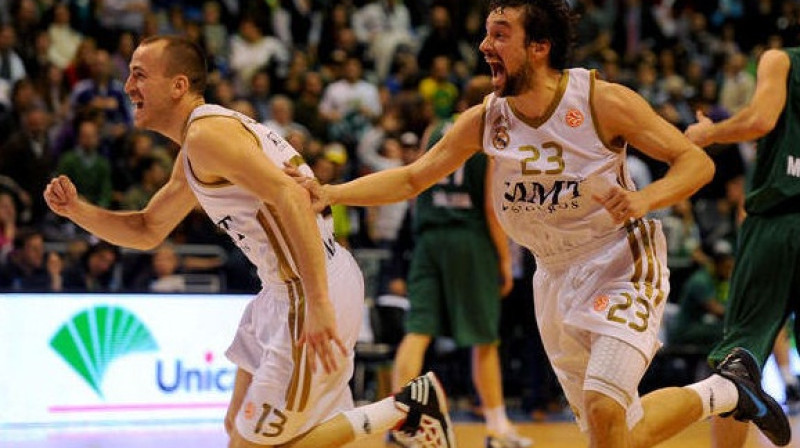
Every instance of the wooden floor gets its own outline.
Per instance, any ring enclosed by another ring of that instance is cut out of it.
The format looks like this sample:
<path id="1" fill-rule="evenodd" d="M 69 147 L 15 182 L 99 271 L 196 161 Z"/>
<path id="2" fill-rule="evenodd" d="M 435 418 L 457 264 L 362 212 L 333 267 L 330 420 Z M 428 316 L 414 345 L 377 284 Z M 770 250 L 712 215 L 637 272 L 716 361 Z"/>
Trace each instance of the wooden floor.
<path id="1" fill-rule="evenodd" d="M 5 448 L 225 448 L 227 444 L 227 437 L 222 429 L 216 425 L 200 427 L 189 427 L 185 426 L 179 427 L 157 429 L 147 428 L 72 430 L 50 430 L 27 434 L 18 433 L 14 434 L 0 429 L 0 447 Z M 564 422 L 550 422 L 548 423 L 527 423 L 517 424 L 521 433 L 534 439 L 533 448 L 560 448 L 585 447 L 586 443 L 574 423 Z M 710 446 L 709 423 L 697 423 L 670 441 L 659 445 L 659 448 L 702 448 Z M 455 423 L 458 448 L 484 448 L 484 429 L 481 423 Z M 385 448 L 383 433 L 374 436 L 348 445 L 347 448 Z M 772 447 L 768 440 L 754 429 L 750 433 L 746 448 Z M 793 441 L 789 446 L 800 448 L 800 417 L 791 417 L 792 429 L 798 440 Z"/>
<path id="2" fill-rule="evenodd" d="M 535 440 L 532 448 L 543 448 L 547 447 L 558 448 L 587 447 L 586 442 L 575 423 L 563 422 L 551 423 L 527 423 L 517 425 L 520 433 Z M 704 448 L 710 446 L 710 427 L 708 422 L 701 422 L 692 426 L 671 440 L 661 444 L 657 448 Z M 460 423 L 455 425 L 458 448 L 485 448 L 483 424 L 474 423 Z M 754 426 L 749 432 L 748 441 L 744 448 L 774 447 Z M 382 448 L 387 445 L 383 442 L 383 437 L 377 435 L 367 439 L 347 445 L 347 448 Z M 800 417 L 791 417 L 793 433 L 797 440 L 793 440 L 789 447 L 800 448 Z"/>

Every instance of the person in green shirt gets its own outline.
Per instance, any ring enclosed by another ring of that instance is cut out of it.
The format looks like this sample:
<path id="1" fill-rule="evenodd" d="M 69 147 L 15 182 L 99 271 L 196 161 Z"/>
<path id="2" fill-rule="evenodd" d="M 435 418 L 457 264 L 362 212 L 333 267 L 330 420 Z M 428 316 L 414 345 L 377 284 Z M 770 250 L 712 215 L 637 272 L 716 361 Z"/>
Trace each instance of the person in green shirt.
<path id="1" fill-rule="evenodd" d="M 77 122 L 77 145 L 71 150 L 63 154 L 59 159 L 57 167 L 57 174 L 66 175 L 74 181 L 79 195 L 91 203 L 103 207 L 107 207 L 111 204 L 112 192 L 111 167 L 109 161 L 102 155 L 98 153 L 100 142 L 99 128 L 97 122 L 88 118 Z"/>
<path id="2" fill-rule="evenodd" d="M 734 264 L 732 245 L 727 240 L 719 240 L 714 245 L 712 252 L 713 263 L 700 266 L 689 278 L 682 289 L 680 297 L 680 310 L 676 318 L 675 324 L 668 329 L 668 344 L 690 344 L 702 347 L 705 352 L 709 353 L 716 342 L 722 338 L 723 332 L 723 321 L 729 286 L 729 282 Z"/>

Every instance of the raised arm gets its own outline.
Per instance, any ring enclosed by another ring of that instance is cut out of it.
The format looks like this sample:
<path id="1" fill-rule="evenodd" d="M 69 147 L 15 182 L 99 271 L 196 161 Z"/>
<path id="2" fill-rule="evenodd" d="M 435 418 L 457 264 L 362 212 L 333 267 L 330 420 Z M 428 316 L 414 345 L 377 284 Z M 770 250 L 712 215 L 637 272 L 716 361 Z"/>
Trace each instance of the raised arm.
<path id="1" fill-rule="evenodd" d="M 761 57 L 758 64 L 756 89 L 749 103 L 732 117 L 715 124 L 698 111 L 698 123 L 691 125 L 686 131 L 687 137 L 697 144 L 704 147 L 714 143 L 731 143 L 758 139 L 772 130 L 775 126 L 784 108 L 787 97 L 787 79 L 791 64 L 788 56 L 785 51 L 772 49 L 765 52 Z"/>
<path id="2" fill-rule="evenodd" d="M 469 157 L 481 149 L 481 138 L 483 106 L 477 105 L 466 111 L 458 118 L 453 126 L 438 143 L 413 163 L 399 168 L 385 170 L 365 176 L 343 184 L 323 186 L 320 190 L 323 202 L 362 206 L 372 206 L 396 202 L 414 197 L 461 166 Z"/>
<path id="3" fill-rule="evenodd" d="M 601 134 L 610 141 L 623 139 L 650 157 L 669 164 L 670 168 L 664 176 L 650 184 L 639 192 L 624 192 L 619 189 L 613 189 L 609 194 L 627 197 L 627 201 L 623 201 L 617 210 L 627 212 L 616 216 L 621 218 L 640 217 L 650 211 L 665 207 L 690 196 L 711 180 L 715 169 L 713 163 L 703 150 L 687 139 L 679 130 L 659 116 L 642 97 L 625 87 L 617 84 L 597 81 L 594 102 L 594 109 L 600 111 L 599 124 Z M 614 209 L 620 204 L 613 198 L 603 203 L 614 215 Z"/>
<path id="4" fill-rule="evenodd" d="M 151 199 L 147 206 L 142 211 L 112 211 L 94 205 L 79 198 L 75 187 L 69 178 L 63 175 L 53 179 L 45 189 L 44 196 L 49 207 L 57 214 L 71 220 L 94 235 L 115 245 L 145 250 L 153 248 L 160 244 L 197 203 L 196 199 L 187 185 L 180 154 L 174 166 L 170 179 Z"/>

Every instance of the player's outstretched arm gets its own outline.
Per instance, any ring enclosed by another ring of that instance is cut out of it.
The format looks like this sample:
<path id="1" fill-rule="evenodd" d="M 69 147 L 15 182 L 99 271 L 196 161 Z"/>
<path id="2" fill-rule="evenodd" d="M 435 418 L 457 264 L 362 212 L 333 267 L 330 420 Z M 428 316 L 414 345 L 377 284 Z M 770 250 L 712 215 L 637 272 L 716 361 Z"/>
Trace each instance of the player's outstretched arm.
<path id="1" fill-rule="evenodd" d="M 373 206 L 401 201 L 415 196 L 454 171 L 472 155 L 481 149 L 481 138 L 483 106 L 478 104 L 460 115 L 453 126 L 439 142 L 413 163 L 402 167 L 380 171 L 343 184 L 320 186 L 318 194 L 320 199 L 327 204 L 337 203 L 360 206 Z"/>
<path id="2" fill-rule="evenodd" d="M 94 205 L 80 198 L 74 184 L 67 176 L 61 175 L 51 180 L 44 192 L 45 201 L 55 213 L 71 220 L 92 234 L 115 245 L 145 250 L 154 248 L 164 240 L 174 228 L 191 210 L 198 203 L 186 183 L 180 154 L 169 180 L 153 197 L 142 211 L 112 211 Z"/>
<path id="3" fill-rule="evenodd" d="M 697 113 L 698 122 L 688 127 L 686 133 L 688 138 L 700 146 L 704 147 L 714 143 L 733 143 L 758 139 L 772 130 L 775 126 L 785 106 L 787 95 L 787 79 L 791 65 L 788 54 L 782 50 L 772 49 L 766 51 L 761 57 L 758 64 L 756 89 L 749 103 L 733 116 L 718 123 L 714 123 L 699 111 Z"/>

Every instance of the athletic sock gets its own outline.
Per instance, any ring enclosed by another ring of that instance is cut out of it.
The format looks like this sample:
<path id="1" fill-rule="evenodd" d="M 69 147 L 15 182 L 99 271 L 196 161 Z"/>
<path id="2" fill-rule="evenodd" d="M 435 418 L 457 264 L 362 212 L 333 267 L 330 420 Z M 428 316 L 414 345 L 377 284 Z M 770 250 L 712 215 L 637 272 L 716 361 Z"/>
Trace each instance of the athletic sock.
<path id="1" fill-rule="evenodd" d="M 484 414 L 486 421 L 487 429 L 490 434 L 501 436 L 508 433 L 513 430 L 513 428 L 506 414 L 506 409 L 504 405 L 492 408 L 484 408 Z"/>
<path id="2" fill-rule="evenodd" d="M 738 400 L 738 391 L 735 384 L 731 381 L 717 374 L 714 374 L 702 381 L 685 386 L 688 389 L 695 391 L 699 396 L 701 400 L 703 408 L 703 413 L 700 420 L 704 420 L 710 416 L 732 411 L 736 407 Z"/>
<path id="3" fill-rule="evenodd" d="M 395 426 L 406 417 L 406 413 L 396 407 L 394 397 L 389 397 L 377 402 L 355 408 L 351 410 L 343 412 L 352 427 L 356 440 L 375 433 L 386 431 Z"/>

